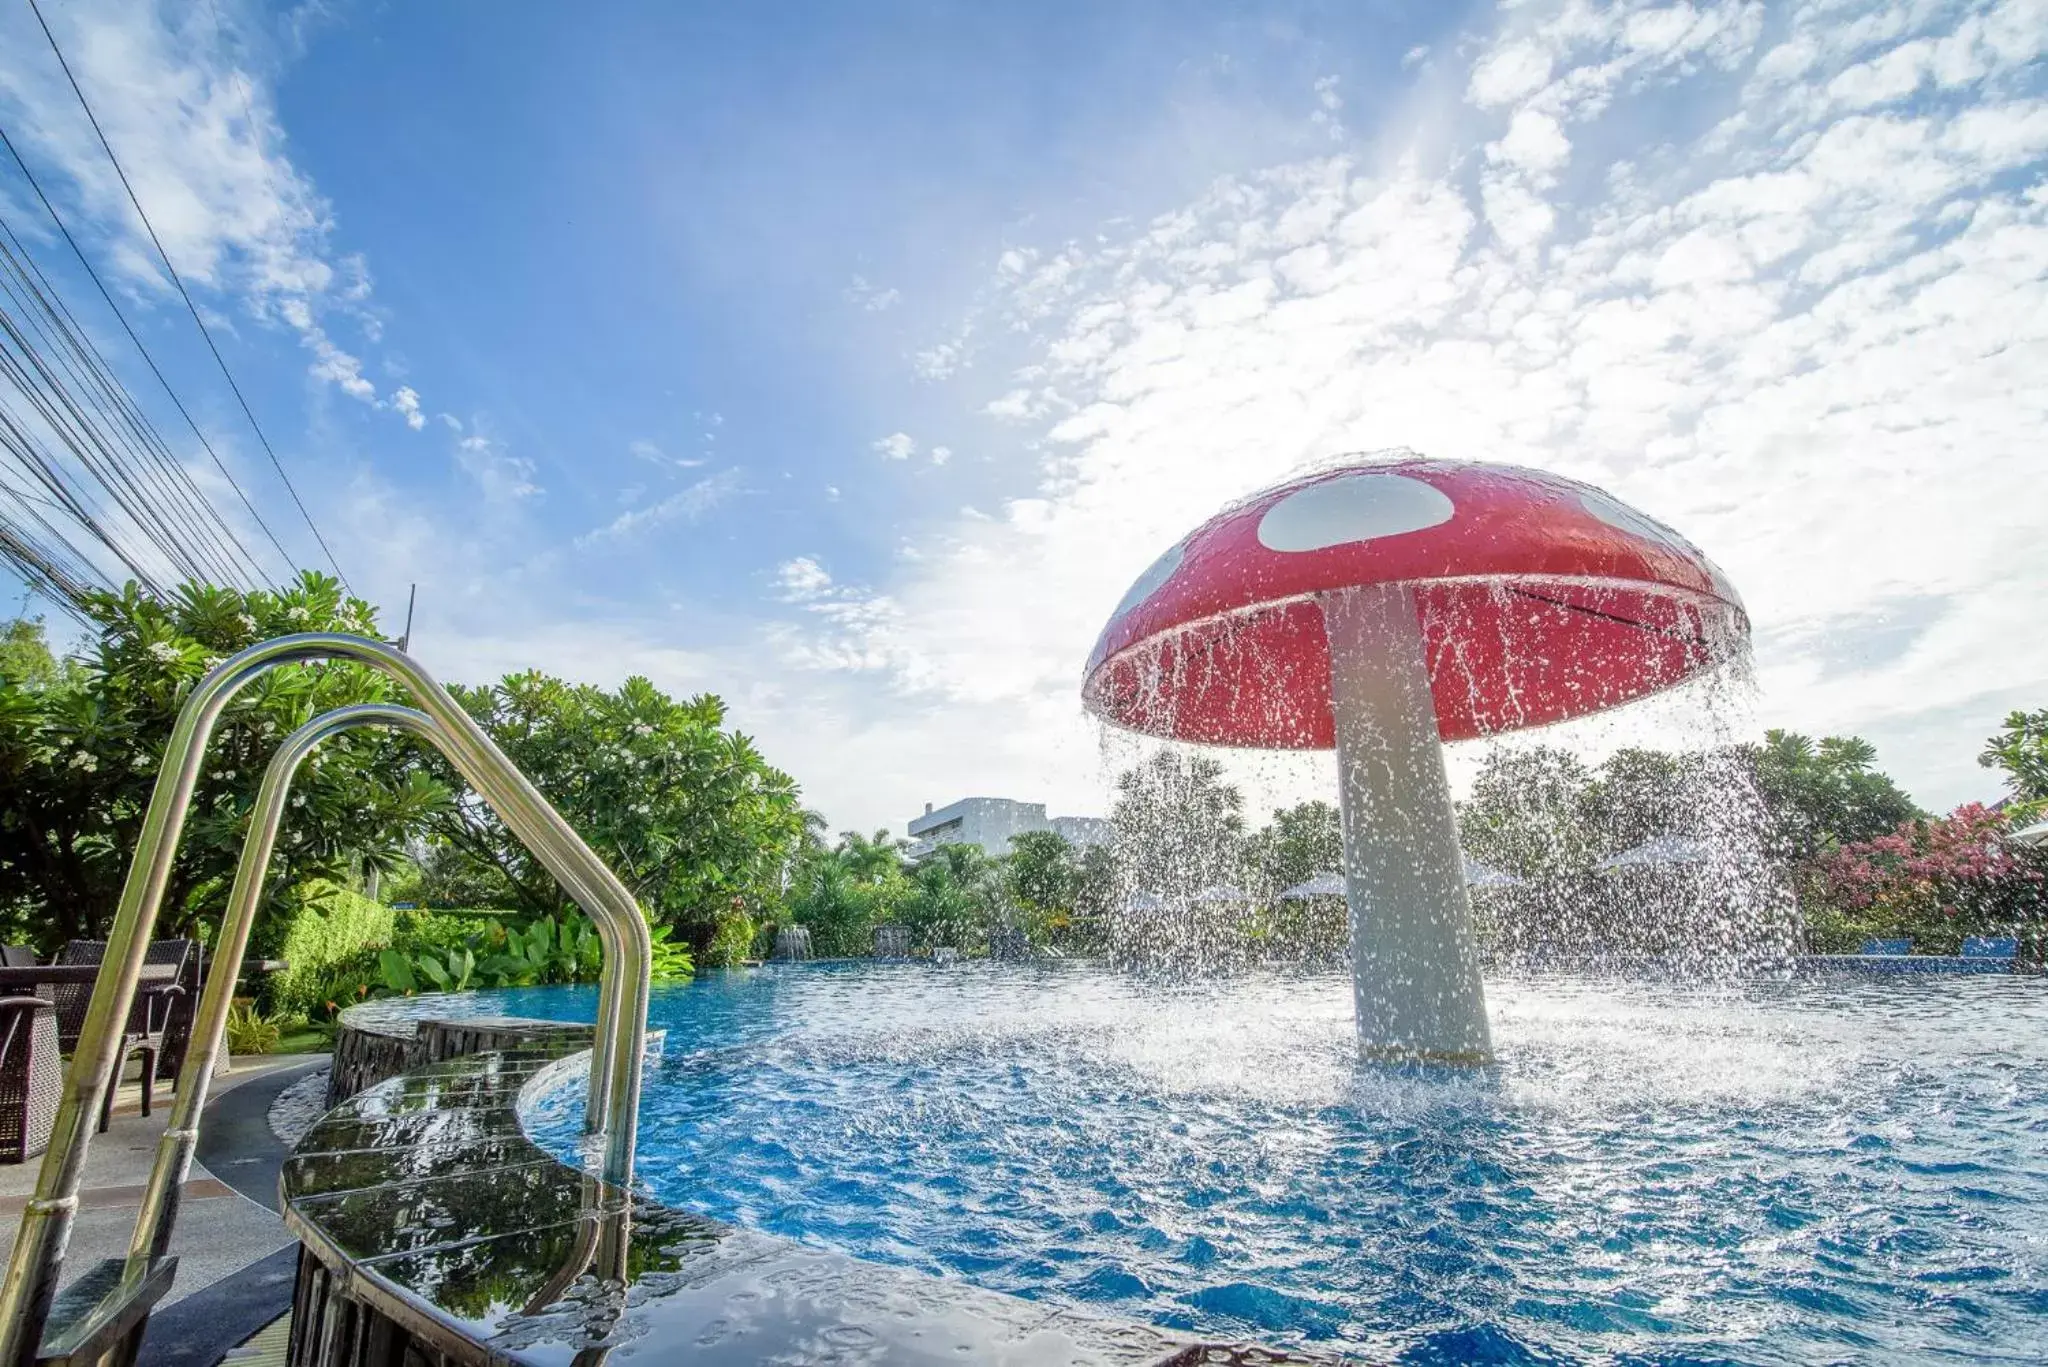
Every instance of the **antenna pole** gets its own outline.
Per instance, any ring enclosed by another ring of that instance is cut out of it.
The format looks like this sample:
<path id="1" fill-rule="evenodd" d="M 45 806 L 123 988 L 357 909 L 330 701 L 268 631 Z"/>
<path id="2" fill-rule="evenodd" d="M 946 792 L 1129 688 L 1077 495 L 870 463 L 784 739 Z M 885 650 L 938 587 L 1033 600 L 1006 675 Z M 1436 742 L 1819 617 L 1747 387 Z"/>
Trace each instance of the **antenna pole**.
<path id="1" fill-rule="evenodd" d="M 410 645 L 417 589 L 417 583 L 409 585 L 408 605 L 405 626 L 397 647 L 401 652 L 410 650 Z"/>

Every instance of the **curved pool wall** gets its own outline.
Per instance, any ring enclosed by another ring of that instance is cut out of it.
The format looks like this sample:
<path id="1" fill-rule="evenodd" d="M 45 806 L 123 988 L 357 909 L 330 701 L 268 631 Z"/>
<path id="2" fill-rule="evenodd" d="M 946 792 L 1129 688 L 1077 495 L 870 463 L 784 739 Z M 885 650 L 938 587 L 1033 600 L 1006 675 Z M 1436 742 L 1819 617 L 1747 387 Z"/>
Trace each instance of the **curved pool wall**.
<path id="1" fill-rule="evenodd" d="M 538 1025 L 539 1044 L 422 1063 L 341 1101 L 298 1144 L 279 1178 L 286 1225 L 302 1245 L 288 1361 L 295 1367 L 598 1367 L 614 1350 L 647 1361 L 737 1366 L 767 1362 L 1071 1364 L 1075 1367 L 1157 1367 L 1201 1363 L 1337 1363 L 1345 1359 L 1209 1341 L 874 1264 L 702 1216 L 577 1171 L 528 1139 L 520 1114 L 545 1099 L 583 1090 L 590 1054 L 547 1022 L 503 1018 L 497 1001 L 468 995 L 379 1004 L 345 1013 L 342 1034 L 378 1044 L 439 1037 L 442 1048 L 509 1038 Z M 581 1001 L 569 990 L 545 999 L 573 1021 Z"/>
<path id="2" fill-rule="evenodd" d="M 1077 967 L 897 964 L 776 967 L 657 993 L 651 1019 L 671 1041 L 647 1080 L 639 1173 L 651 1193 L 708 1216 L 888 1265 L 1183 1332 L 1420 1361 L 2024 1361 L 2048 1344 L 2048 993 L 2037 978 L 1815 978 L 1737 987 L 1500 976 L 1488 982 L 1502 1064 L 1487 1074 L 1430 1077 L 1356 1065 L 1342 974 L 1162 984 Z M 525 1122 L 543 1147 L 573 1157 L 581 1102 L 573 1087 L 535 1096 Z M 490 1009 L 566 1017 L 589 1008 L 573 993 L 484 997 Z"/>

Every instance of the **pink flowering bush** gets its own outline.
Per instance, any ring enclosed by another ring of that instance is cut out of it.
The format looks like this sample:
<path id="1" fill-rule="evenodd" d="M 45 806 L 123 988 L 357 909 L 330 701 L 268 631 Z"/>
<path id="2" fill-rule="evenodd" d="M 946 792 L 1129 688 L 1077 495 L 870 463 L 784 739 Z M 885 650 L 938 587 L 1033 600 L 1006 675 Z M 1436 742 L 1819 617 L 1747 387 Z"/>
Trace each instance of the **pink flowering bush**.
<path id="1" fill-rule="evenodd" d="M 1911 937 L 1917 952 L 1955 953 L 1969 935 L 2017 935 L 2036 942 L 2048 917 L 2048 859 L 2004 840 L 2010 826 L 2008 816 L 1975 803 L 1963 805 L 1947 817 L 1907 821 L 1886 835 L 1840 847 L 1818 862 L 1807 885 L 1808 929 L 1818 948 L 1850 952 L 1866 938 Z M 2028 946 L 2037 958 L 2039 942 Z"/>

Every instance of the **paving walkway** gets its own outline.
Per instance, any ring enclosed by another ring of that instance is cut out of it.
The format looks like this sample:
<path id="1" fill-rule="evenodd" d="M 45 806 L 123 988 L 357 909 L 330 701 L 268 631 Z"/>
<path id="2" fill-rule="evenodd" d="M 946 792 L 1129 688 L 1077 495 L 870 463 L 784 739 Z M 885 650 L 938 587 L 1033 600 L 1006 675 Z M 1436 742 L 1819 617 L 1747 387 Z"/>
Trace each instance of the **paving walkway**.
<path id="1" fill-rule="evenodd" d="M 269 1102 L 281 1083 L 300 1078 L 325 1058 L 288 1055 L 235 1059 L 229 1072 L 215 1078 L 201 1132 L 200 1158 L 213 1162 L 213 1170 L 195 1160 L 183 1197 L 170 1251 L 180 1258 L 175 1281 L 158 1312 L 290 1245 L 275 1209 L 275 1170 L 280 1148 L 268 1132 Z M 112 1127 L 91 1143 L 65 1267 L 65 1282 L 105 1258 L 125 1255 L 148 1172 L 170 1109 L 160 1092 L 152 1117 L 139 1116 L 137 1089 L 130 1083 L 118 1096 Z M 0 1256 L 11 1254 L 22 1209 L 33 1191 L 41 1158 L 19 1165 L 0 1165 Z M 234 1136 L 208 1132 L 218 1118 L 233 1128 L 237 1118 L 246 1144 L 233 1144 Z M 240 1099 L 234 1093 L 246 1086 L 251 1092 Z"/>

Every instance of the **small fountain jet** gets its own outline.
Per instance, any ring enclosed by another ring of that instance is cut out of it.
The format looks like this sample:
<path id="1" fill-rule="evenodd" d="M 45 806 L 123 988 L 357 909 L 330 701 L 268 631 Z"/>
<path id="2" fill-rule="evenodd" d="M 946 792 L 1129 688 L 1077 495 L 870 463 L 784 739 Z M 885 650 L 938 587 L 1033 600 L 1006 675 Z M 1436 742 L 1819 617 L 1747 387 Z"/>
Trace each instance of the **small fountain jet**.
<path id="1" fill-rule="evenodd" d="M 1749 624 L 1738 595 L 1718 569 L 1685 538 L 1594 487 L 1543 472 L 1508 466 L 1430 460 L 1405 452 L 1311 473 L 1230 506 L 1167 551 L 1131 585 L 1090 655 L 1082 690 L 1087 708 L 1120 727 L 1181 741 L 1252 748 L 1336 748 L 1360 1050 L 1369 1058 L 1484 1064 L 1493 1052 L 1442 743 L 1560 722 L 1663 690 L 1746 650 Z"/>

